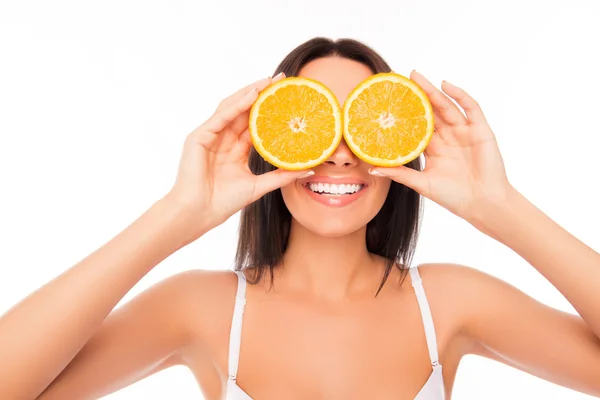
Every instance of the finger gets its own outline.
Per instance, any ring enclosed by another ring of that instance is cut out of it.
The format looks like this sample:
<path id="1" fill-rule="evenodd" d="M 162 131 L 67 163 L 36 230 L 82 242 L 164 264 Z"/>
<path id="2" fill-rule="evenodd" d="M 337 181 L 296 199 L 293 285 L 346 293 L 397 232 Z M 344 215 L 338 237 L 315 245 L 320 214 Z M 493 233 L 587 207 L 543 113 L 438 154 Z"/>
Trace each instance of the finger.
<path id="1" fill-rule="evenodd" d="M 230 125 L 231 130 L 239 135 L 239 134 L 244 132 L 248 128 L 249 124 L 249 120 L 250 110 L 247 110 L 239 115 Z"/>
<path id="2" fill-rule="evenodd" d="M 445 128 L 449 126 L 448 124 L 444 122 L 444 120 L 441 116 L 436 109 L 433 110 L 434 122 L 434 136 L 435 134 L 439 134 L 442 130 L 442 128 Z"/>
<path id="3" fill-rule="evenodd" d="M 256 100 L 258 93 L 258 88 L 253 88 L 235 103 L 217 112 L 203 124 L 203 128 L 209 132 L 218 133 L 228 126 L 231 122 L 249 109 Z"/>
<path id="4" fill-rule="evenodd" d="M 465 117 L 458 107 L 444 93 L 439 90 L 421 74 L 414 70 L 413 70 L 410 77 L 416 83 L 420 86 L 427 95 L 434 109 L 442 118 L 445 123 L 449 125 L 466 125 L 467 122 Z"/>
<path id="5" fill-rule="evenodd" d="M 286 78 L 286 76 L 284 72 L 280 72 L 280 73 L 276 75 L 276 76 L 272 78 L 272 83 L 275 83 L 281 80 Z"/>
<path id="6" fill-rule="evenodd" d="M 441 134 L 437 133 L 434 133 L 434 135 L 424 150 L 422 154 L 424 158 L 423 157 L 423 161 L 426 161 L 427 157 L 430 156 L 434 156 L 439 154 L 438 149 L 439 141 L 443 139 Z M 439 137 L 434 136 L 437 134 Z"/>
<path id="7" fill-rule="evenodd" d="M 248 85 L 222 100 L 219 104 L 215 112 L 215 113 L 229 107 L 230 105 L 235 103 L 245 96 L 246 94 L 256 88 L 259 92 L 263 90 L 271 84 L 271 77 L 265 78 Z"/>
<path id="8" fill-rule="evenodd" d="M 256 177 L 254 196 L 253 201 L 258 199 L 267 193 L 291 183 L 298 179 L 314 175 L 314 171 L 310 171 L 304 170 L 294 171 L 279 169 L 265 173 Z"/>
<path id="9" fill-rule="evenodd" d="M 246 129 L 238 138 L 238 142 L 234 148 L 235 150 L 235 156 L 239 157 L 239 158 L 244 160 L 244 163 L 247 163 L 248 156 L 252 147 L 252 143 L 248 129 Z"/>
<path id="10" fill-rule="evenodd" d="M 442 140 L 447 143 L 458 143 L 455 135 L 456 128 L 446 123 L 434 108 L 434 126 L 433 135 L 431 140 L 432 142 L 437 138 Z M 427 152 L 427 146 L 425 150 Z M 432 144 L 430 143 L 428 147 Z"/>
<path id="11" fill-rule="evenodd" d="M 218 143 L 219 135 L 212 132 L 207 131 L 201 127 L 199 127 L 190 133 L 186 138 L 185 142 L 184 149 L 188 146 L 188 143 L 194 145 L 198 144 L 204 147 L 213 149 Z"/>
<path id="12" fill-rule="evenodd" d="M 467 117 L 472 124 L 487 124 L 486 119 L 477 101 L 474 99 L 466 92 L 462 89 L 444 80 L 442 84 L 442 89 L 460 105 L 464 110 Z"/>
<path id="13" fill-rule="evenodd" d="M 247 111 L 234 121 L 231 126 L 232 130 L 237 133 L 242 132 L 248 127 L 249 120 L 249 116 L 250 112 Z M 285 78 L 285 74 L 282 72 L 272 79 L 272 83 L 275 83 Z M 259 88 L 259 92 L 261 91 Z"/>
<path id="14" fill-rule="evenodd" d="M 369 169 L 369 173 L 374 176 L 387 177 L 414 190 L 419 193 L 427 197 L 428 194 L 426 193 L 427 187 L 425 179 L 422 171 L 418 171 L 405 166 L 400 166 L 396 167 L 373 167 Z"/>
<path id="15" fill-rule="evenodd" d="M 226 107 L 235 102 L 242 97 L 249 91 L 256 88 L 260 92 L 265 89 L 273 83 L 278 81 L 284 78 L 285 76 L 283 72 L 272 78 L 268 78 L 262 79 L 251 84 L 241 89 L 222 101 L 217 108 L 217 112 Z"/>
<path id="16" fill-rule="evenodd" d="M 249 131 L 248 129 L 245 129 L 241 135 L 239 137 L 241 143 L 246 146 L 251 146 L 252 144 L 252 143 Z"/>

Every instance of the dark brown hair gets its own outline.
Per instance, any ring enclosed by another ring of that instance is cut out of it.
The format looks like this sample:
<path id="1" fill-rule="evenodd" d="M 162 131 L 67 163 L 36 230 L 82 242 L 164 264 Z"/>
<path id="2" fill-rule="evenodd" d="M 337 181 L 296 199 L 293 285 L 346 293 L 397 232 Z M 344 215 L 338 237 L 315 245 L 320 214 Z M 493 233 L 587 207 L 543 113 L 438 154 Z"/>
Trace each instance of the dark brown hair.
<path id="1" fill-rule="evenodd" d="M 238 246 L 235 261 L 235 270 L 252 268 L 255 272 L 249 283 L 258 283 L 268 269 L 273 284 L 273 270 L 281 261 L 287 246 L 291 223 L 291 215 L 284 203 L 281 191 L 278 189 L 267 194 L 242 210 L 241 215 Z M 368 251 L 386 258 L 385 273 L 376 294 L 380 292 L 395 264 L 400 269 L 404 280 L 413 257 L 420 227 L 421 196 L 408 187 L 392 181 L 387 197 L 379 213 L 367 224 L 366 243 Z M 391 68 L 382 57 L 367 45 L 352 39 L 333 40 L 321 37 L 317 37 L 302 44 L 289 53 L 278 66 L 273 75 L 284 72 L 287 77 L 297 76 L 304 65 L 318 58 L 336 56 L 358 61 L 369 67 L 375 73 L 390 72 Z M 248 162 L 250 170 L 257 175 L 276 169 L 252 148 Z M 419 157 L 405 166 L 421 171 L 420 160 Z"/>

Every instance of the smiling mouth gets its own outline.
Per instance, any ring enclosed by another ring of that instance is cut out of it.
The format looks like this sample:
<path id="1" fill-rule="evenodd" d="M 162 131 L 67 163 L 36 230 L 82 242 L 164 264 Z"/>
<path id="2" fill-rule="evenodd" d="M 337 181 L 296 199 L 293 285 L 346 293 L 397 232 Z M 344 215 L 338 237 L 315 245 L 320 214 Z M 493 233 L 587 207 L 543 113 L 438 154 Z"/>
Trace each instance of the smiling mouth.
<path id="1" fill-rule="evenodd" d="M 328 196 L 349 196 L 357 193 L 364 189 L 368 185 L 360 184 L 338 184 L 315 182 L 311 182 L 304 184 L 305 187 L 316 194 Z"/>

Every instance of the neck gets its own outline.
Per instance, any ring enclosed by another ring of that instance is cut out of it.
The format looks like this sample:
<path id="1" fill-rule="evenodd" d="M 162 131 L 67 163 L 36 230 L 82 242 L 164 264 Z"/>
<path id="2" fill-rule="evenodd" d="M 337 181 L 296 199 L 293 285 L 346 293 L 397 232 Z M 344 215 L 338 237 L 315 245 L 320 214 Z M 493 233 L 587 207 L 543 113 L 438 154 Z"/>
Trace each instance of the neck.
<path id="1" fill-rule="evenodd" d="M 363 292 L 374 293 L 382 276 L 382 263 L 379 258 L 369 253 L 366 246 L 366 226 L 348 235 L 333 238 L 320 236 L 308 230 L 292 219 L 287 248 L 283 258 L 283 267 L 278 279 L 283 280 L 286 286 L 305 293 L 310 293 L 316 296 L 333 300 L 343 299 L 352 293 Z"/>

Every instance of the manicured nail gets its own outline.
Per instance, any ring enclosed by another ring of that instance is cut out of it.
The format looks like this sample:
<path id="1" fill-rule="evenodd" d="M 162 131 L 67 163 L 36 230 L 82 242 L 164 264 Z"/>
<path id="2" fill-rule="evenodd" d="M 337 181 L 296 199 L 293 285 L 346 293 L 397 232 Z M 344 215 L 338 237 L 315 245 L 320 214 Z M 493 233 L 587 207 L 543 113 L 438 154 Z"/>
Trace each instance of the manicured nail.
<path id="1" fill-rule="evenodd" d="M 284 72 L 280 72 L 280 73 L 276 75 L 274 79 L 277 78 L 279 78 L 285 75 Z"/>
<path id="2" fill-rule="evenodd" d="M 300 179 L 308 177 L 313 175 L 316 173 L 313 171 L 308 171 L 308 172 L 298 177 L 297 179 Z"/>
<path id="3" fill-rule="evenodd" d="M 377 170 L 375 170 L 371 168 L 370 168 L 368 172 L 372 175 L 377 176 L 385 176 L 384 174 Z"/>

